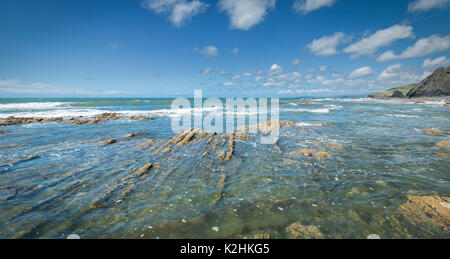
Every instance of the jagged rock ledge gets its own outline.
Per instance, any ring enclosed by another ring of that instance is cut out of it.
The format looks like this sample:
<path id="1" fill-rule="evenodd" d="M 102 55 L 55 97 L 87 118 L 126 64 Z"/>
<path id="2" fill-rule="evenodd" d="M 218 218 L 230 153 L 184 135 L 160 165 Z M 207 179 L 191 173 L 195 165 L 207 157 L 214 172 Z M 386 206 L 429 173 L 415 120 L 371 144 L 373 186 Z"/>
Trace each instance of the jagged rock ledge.
<path id="1" fill-rule="evenodd" d="M 92 118 L 74 117 L 67 119 L 60 117 L 51 118 L 33 117 L 16 117 L 12 116 L 5 118 L 0 118 L 0 126 L 20 125 L 24 124 L 37 123 L 42 123 L 53 122 L 62 123 L 60 122 L 75 124 L 97 124 L 109 121 L 121 119 L 142 120 L 153 120 L 154 118 L 142 116 L 126 116 L 120 115 L 116 113 L 103 113 Z"/>

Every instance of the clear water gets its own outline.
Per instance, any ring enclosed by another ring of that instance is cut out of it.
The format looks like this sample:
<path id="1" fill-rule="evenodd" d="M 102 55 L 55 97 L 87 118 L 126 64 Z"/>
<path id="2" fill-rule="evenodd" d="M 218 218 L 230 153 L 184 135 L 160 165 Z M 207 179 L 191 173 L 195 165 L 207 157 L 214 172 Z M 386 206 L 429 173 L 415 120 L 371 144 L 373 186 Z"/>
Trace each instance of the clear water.
<path id="1" fill-rule="evenodd" d="M 0 135 L 0 239 L 18 235 L 25 238 L 64 238 L 73 233 L 85 238 L 242 238 L 264 230 L 273 238 L 288 238 L 285 228 L 293 222 L 317 226 L 326 238 L 363 238 L 375 233 L 384 238 L 423 237 L 447 237 L 448 233 L 430 233 L 403 223 L 398 214 L 398 207 L 405 202 L 408 193 L 450 196 L 450 165 L 448 157 L 437 156 L 432 152 L 445 152 L 434 145 L 440 141 L 449 139 L 448 135 L 426 135 L 423 129 L 436 128 L 449 132 L 450 109 L 437 102 L 421 104 L 353 99 L 317 99 L 309 104 L 298 104 L 299 99 L 280 99 L 281 119 L 299 123 L 296 127 L 282 128 L 279 144 L 281 151 L 270 145 L 261 145 L 257 138 L 236 142 L 234 158 L 227 162 L 218 162 L 216 153 L 202 159 L 205 143 L 200 141 L 165 154 L 154 150 L 174 135 L 170 129 L 171 116 L 177 115 L 169 111 L 171 99 L 0 99 L 0 117 L 17 116 L 91 116 L 105 112 L 117 112 L 128 115 L 149 115 L 157 119 L 147 121 L 117 120 L 94 125 L 76 125 L 64 123 L 40 123 L 1 127 L 9 133 Z M 319 149 L 327 150 L 333 157 L 323 160 L 315 160 L 291 155 L 294 150 L 314 147 L 313 142 L 323 143 Z M 138 177 L 129 177 L 149 161 L 155 165 L 148 173 Z M 325 144 L 330 142 L 342 144 L 344 149 L 329 149 Z M 156 144 L 147 148 L 137 147 L 150 139 L 157 140 Z M 17 163 L 10 162 L 30 156 L 39 154 L 38 158 Z M 312 123 L 331 123 L 335 126 L 307 127 Z M 114 138 L 118 143 L 105 146 L 99 143 Z M 133 132 L 147 133 L 127 139 L 124 135 Z"/>

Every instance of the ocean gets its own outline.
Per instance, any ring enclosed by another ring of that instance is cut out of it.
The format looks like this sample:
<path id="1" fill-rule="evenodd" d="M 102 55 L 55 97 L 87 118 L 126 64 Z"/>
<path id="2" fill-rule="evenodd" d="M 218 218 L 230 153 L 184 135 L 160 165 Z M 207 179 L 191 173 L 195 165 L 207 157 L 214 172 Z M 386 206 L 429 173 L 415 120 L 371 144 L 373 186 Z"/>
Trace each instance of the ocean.
<path id="1" fill-rule="evenodd" d="M 65 238 L 72 233 L 84 238 L 244 238 L 266 233 L 272 238 L 293 238 L 289 228 L 294 222 L 303 226 L 312 226 L 325 238 L 365 238 L 373 233 L 383 238 L 412 238 L 449 237 L 448 232 L 411 223 L 402 209 L 409 195 L 431 195 L 450 196 L 450 170 L 449 151 L 435 144 L 449 139 L 450 108 L 441 101 L 429 101 L 422 103 L 354 98 L 280 99 L 280 119 L 293 122 L 292 126 L 281 128 L 278 145 L 265 145 L 260 143 L 257 136 L 235 141 L 233 156 L 228 162 L 217 158 L 222 146 L 217 150 L 208 150 L 206 138 L 184 146 L 176 146 L 169 152 L 161 152 L 160 147 L 175 135 L 171 129 L 171 120 L 192 110 L 170 110 L 171 99 L 106 99 L 72 98 L 10 99 L 0 98 L 0 118 L 14 117 L 90 117 L 108 112 L 127 116 L 144 115 L 155 119 L 141 121 L 124 118 L 101 123 L 80 125 L 54 122 L 4 126 L 0 129 L 0 166 L 0 238 Z M 326 152 L 327 156 L 319 158 L 314 155 L 299 156 L 299 149 Z M 153 167 L 145 174 L 136 176 L 134 172 L 151 162 Z M 444 133 L 431 135 L 423 131 L 430 128 L 439 129 Z M 101 144 L 111 138 L 117 142 L 110 145 Z M 134 132 L 141 133 L 134 136 L 126 135 Z M 154 144 L 141 146 L 153 140 Z"/>

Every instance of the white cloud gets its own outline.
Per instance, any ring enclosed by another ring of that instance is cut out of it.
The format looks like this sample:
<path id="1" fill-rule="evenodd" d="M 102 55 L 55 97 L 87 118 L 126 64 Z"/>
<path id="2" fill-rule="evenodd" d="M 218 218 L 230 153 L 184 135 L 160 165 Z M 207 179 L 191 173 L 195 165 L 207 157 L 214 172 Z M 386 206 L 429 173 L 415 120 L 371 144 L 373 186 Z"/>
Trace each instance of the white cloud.
<path id="1" fill-rule="evenodd" d="M 349 77 L 352 78 L 360 78 L 368 76 L 374 74 L 375 72 L 371 67 L 367 66 L 363 67 L 356 69 L 351 73 Z"/>
<path id="2" fill-rule="evenodd" d="M 319 56 L 326 56 L 333 55 L 339 53 L 336 48 L 337 48 L 337 46 L 345 41 L 345 34 L 341 32 L 337 32 L 333 35 L 329 36 L 324 36 L 318 39 L 314 39 L 313 42 L 308 45 L 307 46 L 314 55 Z"/>
<path id="3" fill-rule="evenodd" d="M 237 86 L 239 85 L 235 82 L 230 82 L 232 81 L 223 83 L 224 86 L 228 86 L 229 87 L 233 86 Z"/>
<path id="4" fill-rule="evenodd" d="M 185 0 L 145 0 L 140 3 L 142 7 L 153 11 L 158 14 L 169 14 L 169 19 L 173 25 L 178 27 L 183 25 L 187 21 L 191 19 L 195 15 L 205 12 L 209 5 L 202 2 L 198 0 L 189 1 Z"/>
<path id="5" fill-rule="evenodd" d="M 325 66 L 321 66 L 319 69 L 320 72 L 325 72 L 327 69 L 327 67 Z"/>
<path id="6" fill-rule="evenodd" d="M 89 91 L 83 89 L 77 88 L 69 88 L 57 86 L 52 85 L 38 82 L 29 84 L 24 84 L 21 80 L 13 79 L 9 79 L 7 80 L 0 80 L 0 92 L 6 93 L 17 94 L 31 94 L 35 95 L 38 94 L 61 95 L 88 95 L 95 96 L 106 95 L 129 94 L 133 94 L 134 92 L 123 91 L 115 90 L 109 90 L 101 92 L 97 92 Z"/>
<path id="7" fill-rule="evenodd" d="M 231 78 L 234 80 L 236 80 L 240 78 L 242 76 L 238 75 L 235 75 Z"/>
<path id="8" fill-rule="evenodd" d="M 210 45 L 208 46 L 203 47 L 205 48 L 199 49 L 200 48 L 195 48 L 196 51 L 206 56 L 207 57 L 215 57 L 219 55 L 219 49 L 214 46 Z"/>
<path id="9" fill-rule="evenodd" d="M 301 60 L 297 58 L 298 59 L 293 60 L 291 64 L 294 65 L 296 65 L 300 63 L 301 61 Z"/>
<path id="10" fill-rule="evenodd" d="M 238 54 L 239 50 L 239 48 L 234 48 L 232 52 L 234 55 Z"/>
<path id="11" fill-rule="evenodd" d="M 296 0 L 293 5 L 293 9 L 299 13 L 306 14 L 309 12 L 319 9 L 323 7 L 331 7 L 334 3 L 335 5 L 336 0 Z"/>
<path id="12" fill-rule="evenodd" d="M 260 82 L 265 79 L 263 78 L 265 77 L 260 76 L 256 76 L 254 80 L 256 82 Z"/>
<path id="13" fill-rule="evenodd" d="M 413 72 L 403 68 L 401 64 L 397 64 L 389 66 L 384 70 L 382 72 L 378 77 L 376 81 L 384 86 L 400 86 L 412 83 L 416 83 L 420 81 L 422 77 Z"/>
<path id="14" fill-rule="evenodd" d="M 243 73 L 243 76 L 249 77 L 252 76 L 252 73 L 248 72 L 244 72 L 246 73 Z"/>
<path id="15" fill-rule="evenodd" d="M 398 40 L 403 39 L 410 38 L 414 37 L 413 30 L 413 26 L 397 25 L 392 26 L 392 27 L 378 31 L 368 37 L 364 38 L 357 42 L 350 45 L 344 49 L 344 52 L 352 54 L 352 57 L 358 57 L 362 55 L 366 55 L 373 54 L 381 47 L 387 46 Z"/>
<path id="16" fill-rule="evenodd" d="M 221 73 L 219 74 L 224 75 L 228 75 L 228 72 L 227 72 L 223 70 L 219 72 Z"/>
<path id="17" fill-rule="evenodd" d="M 270 73 L 275 74 L 280 73 L 284 70 L 283 69 L 280 65 L 276 64 L 273 64 L 270 69 Z"/>
<path id="18" fill-rule="evenodd" d="M 263 85 L 267 87 L 277 86 L 280 87 L 285 85 L 286 83 L 286 81 L 280 81 L 276 80 L 273 78 L 268 78 L 266 82 Z"/>
<path id="19" fill-rule="evenodd" d="M 280 81 L 293 81 L 302 77 L 301 73 L 295 71 L 293 72 L 285 73 L 281 74 L 273 75 L 273 78 Z"/>
<path id="20" fill-rule="evenodd" d="M 433 60 L 431 59 L 425 59 L 423 63 L 422 68 L 427 69 L 433 70 L 441 66 L 445 66 L 443 67 L 450 65 L 450 59 L 447 59 L 444 55 Z"/>
<path id="21" fill-rule="evenodd" d="M 209 68 L 205 68 L 207 69 L 202 70 L 200 73 L 204 75 L 206 75 L 210 73 L 211 71 L 211 69 Z"/>
<path id="22" fill-rule="evenodd" d="M 408 5 L 408 12 L 424 11 L 428 11 L 431 9 L 438 8 L 442 9 L 446 8 L 450 6 L 450 0 L 415 0 Z"/>
<path id="23" fill-rule="evenodd" d="M 257 24 L 262 22 L 268 11 L 275 8 L 276 0 L 221 0 L 218 4 L 219 10 L 227 13 L 230 18 L 231 27 L 236 29 L 247 30 Z"/>
<path id="24" fill-rule="evenodd" d="M 443 37 L 436 35 L 432 35 L 432 36 L 418 40 L 414 45 L 409 47 L 399 55 L 397 55 L 392 51 L 387 51 L 378 57 L 377 61 L 382 62 L 398 59 L 405 59 L 423 56 L 443 51 L 450 49 L 450 35 Z"/>

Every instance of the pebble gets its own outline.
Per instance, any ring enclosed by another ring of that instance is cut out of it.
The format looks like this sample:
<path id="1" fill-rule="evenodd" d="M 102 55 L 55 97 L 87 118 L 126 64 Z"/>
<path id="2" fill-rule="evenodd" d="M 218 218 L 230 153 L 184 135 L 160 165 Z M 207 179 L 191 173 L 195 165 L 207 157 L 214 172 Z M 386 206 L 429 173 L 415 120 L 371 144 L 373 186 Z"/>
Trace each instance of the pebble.
<path id="1" fill-rule="evenodd" d="M 375 234 L 371 234 L 366 238 L 369 239 L 381 239 L 381 237 L 379 235 Z"/>
<path id="2" fill-rule="evenodd" d="M 71 234 L 67 236 L 67 239 L 81 239 L 79 235 L 77 234 Z"/>

